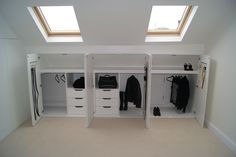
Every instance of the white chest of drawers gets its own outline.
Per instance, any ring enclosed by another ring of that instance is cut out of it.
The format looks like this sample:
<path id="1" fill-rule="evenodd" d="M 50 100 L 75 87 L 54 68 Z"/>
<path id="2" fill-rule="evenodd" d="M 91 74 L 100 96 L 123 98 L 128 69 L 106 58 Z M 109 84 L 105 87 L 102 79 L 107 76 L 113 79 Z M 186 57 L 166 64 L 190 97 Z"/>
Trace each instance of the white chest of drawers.
<path id="1" fill-rule="evenodd" d="M 85 89 L 79 89 L 71 88 L 67 88 L 67 113 L 70 115 L 78 115 L 85 116 L 86 112 L 86 104 Z"/>
<path id="2" fill-rule="evenodd" d="M 108 115 L 113 116 L 118 116 L 119 114 L 119 90 L 117 89 L 95 89 L 96 104 L 95 109 L 95 114 L 99 116 L 104 116 Z"/>

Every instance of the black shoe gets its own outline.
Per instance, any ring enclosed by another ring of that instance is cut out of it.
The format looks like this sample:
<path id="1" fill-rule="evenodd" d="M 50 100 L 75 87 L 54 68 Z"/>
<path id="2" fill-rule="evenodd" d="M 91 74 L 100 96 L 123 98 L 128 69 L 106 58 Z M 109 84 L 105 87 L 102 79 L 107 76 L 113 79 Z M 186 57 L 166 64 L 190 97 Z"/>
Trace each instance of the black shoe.
<path id="1" fill-rule="evenodd" d="M 188 68 L 188 64 L 186 62 L 184 65 L 184 70 L 186 70 L 187 72 Z"/>
<path id="2" fill-rule="evenodd" d="M 153 111 L 153 115 L 156 116 L 161 116 L 161 113 L 159 107 L 154 107 Z"/>
<path id="3" fill-rule="evenodd" d="M 125 110 L 128 110 L 128 106 L 126 104 L 123 109 L 123 110 L 127 111 Z"/>
<path id="4" fill-rule="evenodd" d="M 188 69 L 189 71 L 193 71 L 192 64 L 189 63 L 188 65 Z"/>
<path id="5" fill-rule="evenodd" d="M 191 63 L 185 63 L 184 66 L 184 70 L 189 71 L 193 71 L 193 68 Z"/>
<path id="6" fill-rule="evenodd" d="M 156 116 L 156 107 L 154 107 L 153 110 L 153 115 Z"/>
<path id="7" fill-rule="evenodd" d="M 122 111 L 123 110 L 124 96 L 124 92 L 122 91 L 120 91 L 120 108 L 118 108 Z"/>

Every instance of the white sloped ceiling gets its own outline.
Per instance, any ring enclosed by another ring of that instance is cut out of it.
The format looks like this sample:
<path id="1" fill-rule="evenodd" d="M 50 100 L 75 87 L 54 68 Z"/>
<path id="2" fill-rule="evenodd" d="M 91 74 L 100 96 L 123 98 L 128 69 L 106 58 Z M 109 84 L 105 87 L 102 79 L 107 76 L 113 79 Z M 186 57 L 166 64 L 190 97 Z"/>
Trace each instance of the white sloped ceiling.
<path id="1" fill-rule="evenodd" d="M 45 40 L 38 29 L 28 11 L 26 7 L 37 5 L 73 5 L 75 8 L 84 43 L 72 43 L 75 45 L 150 45 L 144 42 L 150 16 L 152 5 L 164 4 L 171 5 L 169 4 L 176 5 L 184 4 L 191 5 L 198 5 L 199 8 L 182 42 L 180 43 L 191 44 L 204 44 L 214 36 L 215 32 L 219 31 L 226 26 L 229 18 L 223 18 L 229 14 L 227 14 L 228 8 L 232 8 L 235 3 L 233 0 L 194 0 L 190 1 L 184 0 L 95 0 L 56 0 L 52 1 L 44 0 L 0 0 L 0 12 L 3 18 L 7 21 L 11 28 L 26 45 L 41 45 L 45 44 Z M 152 45 L 159 44 L 157 43 L 152 43 Z M 219 22 L 220 18 L 223 22 Z"/>

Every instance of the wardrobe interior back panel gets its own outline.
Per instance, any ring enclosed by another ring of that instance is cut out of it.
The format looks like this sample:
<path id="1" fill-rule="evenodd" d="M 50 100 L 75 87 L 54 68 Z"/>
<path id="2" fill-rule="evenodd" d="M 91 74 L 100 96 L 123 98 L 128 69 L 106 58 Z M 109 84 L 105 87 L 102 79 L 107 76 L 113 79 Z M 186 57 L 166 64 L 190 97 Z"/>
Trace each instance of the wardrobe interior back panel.
<path id="1" fill-rule="evenodd" d="M 95 62 L 95 67 L 99 67 L 116 66 L 120 67 L 119 66 L 123 67 L 125 66 L 129 67 L 136 66 L 144 66 L 145 60 L 145 55 L 143 54 L 110 54 L 96 54 L 95 56 L 94 54 Z"/>
<path id="2" fill-rule="evenodd" d="M 163 105 L 164 101 L 163 102 L 164 91 L 163 93 L 164 89 L 164 85 L 163 81 L 164 77 L 163 75 L 152 75 L 152 79 L 151 94 L 152 92 L 151 101 L 151 105 L 157 104 L 162 105 Z"/>
<path id="3" fill-rule="evenodd" d="M 84 55 L 80 54 L 41 54 L 40 57 L 40 62 L 41 68 L 76 68 L 83 69 L 84 65 Z"/>
<path id="4" fill-rule="evenodd" d="M 44 106 L 65 106 L 66 104 L 66 92 L 65 83 L 61 81 L 59 82 L 58 83 L 55 79 L 55 76 L 58 75 L 59 77 L 64 74 L 60 73 L 58 74 L 54 73 L 43 73 L 45 74 L 41 74 L 42 87 L 43 101 Z"/>

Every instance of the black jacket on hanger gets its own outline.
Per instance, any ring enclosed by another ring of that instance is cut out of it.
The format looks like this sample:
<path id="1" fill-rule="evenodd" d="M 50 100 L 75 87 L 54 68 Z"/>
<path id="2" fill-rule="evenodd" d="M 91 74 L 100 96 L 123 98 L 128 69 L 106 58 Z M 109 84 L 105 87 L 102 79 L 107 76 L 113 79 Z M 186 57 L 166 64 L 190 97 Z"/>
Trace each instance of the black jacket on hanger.
<path id="1" fill-rule="evenodd" d="M 132 75 L 132 76 L 128 78 L 125 91 L 125 98 L 124 105 L 125 103 L 124 109 L 126 110 L 128 107 L 128 102 L 133 102 L 136 106 L 137 108 L 141 108 L 142 97 L 141 90 L 139 82 L 135 77 L 135 76 Z"/>
<path id="2" fill-rule="evenodd" d="M 185 112 L 186 107 L 188 103 L 189 97 L 190 95 L 189 82 L 186 76 L 183 77 L 179 76 L 175 76 L 172 81 L 171 92 L 171 97 L 170 102 L 172 102 L 177 108 L 178 110 L 183 109 L 183 112 Z"/>

